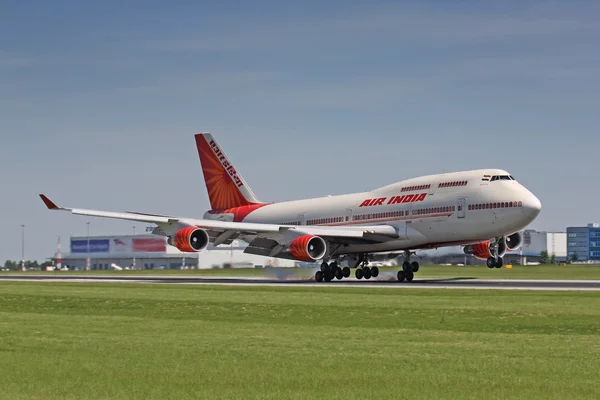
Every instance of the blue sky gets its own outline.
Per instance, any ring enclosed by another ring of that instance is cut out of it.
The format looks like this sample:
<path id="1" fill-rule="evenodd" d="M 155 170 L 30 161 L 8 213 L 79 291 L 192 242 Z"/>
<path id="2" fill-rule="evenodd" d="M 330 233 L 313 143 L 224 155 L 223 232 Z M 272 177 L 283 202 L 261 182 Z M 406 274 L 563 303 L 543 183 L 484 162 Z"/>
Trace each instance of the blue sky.
<path id="1" fill-rule="evenodd" d="M 0 211 L 0 260 L 21 258 L 20 224 L 26 224 L 26 258 L 43 259 L 54 254 L 57 236 L 85 235 L 87 218 L 46 211 L 36 194 L 43 192 L 66 206 L 201 216 L 208 205 L 192 134 L 211 130 L 261 200 L 275 201 L 367 190 L 406 178 L 433 173 L 488 167 L 507 169 L 541 199 L 544 209 L 531 227 L 542 230 L 558 230 L 599 220 L 598 201 L 600 78 L 600 5 L 593 1 L 419 2 L 262 2 L 86 2 L 61 0 L 50 3 L 41 1 L 4 1 L 0 6 L 0 165 L 3 199 Z M 92 234 L 131 233 L 133 223 L 91 218 Z"/>

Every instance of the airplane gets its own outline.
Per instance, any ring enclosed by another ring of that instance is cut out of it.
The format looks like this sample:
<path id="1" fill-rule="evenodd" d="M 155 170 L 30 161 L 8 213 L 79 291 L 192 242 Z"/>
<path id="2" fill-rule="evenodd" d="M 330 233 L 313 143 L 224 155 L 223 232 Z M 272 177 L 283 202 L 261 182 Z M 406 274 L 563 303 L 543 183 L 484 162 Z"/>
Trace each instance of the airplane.
<path id="1" fill-rule="evenodd" d="M 195 139 L 211 209 L 205 212 L 202 219 L 134 212 L 116 212 L 60 207 L 43 194 L 39 194 L 48 209 L 66 211 L 73 214 L 135 221 L 154 224 L 152 234 L 167 236 L 167 243 L 184 252 L 202 252 L 211 243 L 215 246 L 229 244 L 236 238 L 248 243 L 244 253 L 309 262 L 322 262 L 314 277 L 319 282 L 350 277 L 352 268 L 357 279 L 375 278 L 380 274 L 377 266 L 369 267 L 369 262 L 403 256 L 404 261 L 396 276 L 399 281 L 412 281 L 420 263 L 410 260 L 416 251 L 447 246 L 462 246 L 465 253 L 486 261 L 488 268 L 502 268 L 505 251 L 518 249 L 522 242 L 522 232 L 541 212 L 540 200 L 507 172 L 500 169 L 482 169 L 416 177 L 364 192 L 282 202 L 260 202 L 245 180 L 210 133 L 198 133 Z"/>

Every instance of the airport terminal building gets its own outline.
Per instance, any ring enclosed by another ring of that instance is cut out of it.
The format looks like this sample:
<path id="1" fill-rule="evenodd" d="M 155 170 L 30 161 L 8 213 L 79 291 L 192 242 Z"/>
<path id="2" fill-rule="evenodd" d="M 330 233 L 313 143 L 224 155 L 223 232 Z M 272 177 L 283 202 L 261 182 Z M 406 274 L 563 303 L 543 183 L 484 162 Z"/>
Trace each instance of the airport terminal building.
<path id="1" fill-rule="evenodd" d="M 70 237 L 69 253 L 62 254 L 62 266 L 77 270 L 105 270 L 122 268 L 126 269 L 204 269 L 230 267 L 292 267 L 297 264 L 292 260 L 284 260 L 244 253 L 245 243 L 235 239 L 231 245 L 223 245 L 216 247 L 210 245 L 206 251 L 197 253 L 183 253 L 176 248 L 167 244 L 166 237 L 144 234 L 146 235 L 133 235 L 77 237 Z M 52 259 L 56 262 L 57 254 Z"/>
<path id="2" fill-rule="evenodd" d="M 579 262 L 600 263 L 600 225 L 597 223 L 591 223 L 584 227 L 568 227 L 567 230 L 568 241 L 567 246 L 570 259 L 574 262 Z"/>

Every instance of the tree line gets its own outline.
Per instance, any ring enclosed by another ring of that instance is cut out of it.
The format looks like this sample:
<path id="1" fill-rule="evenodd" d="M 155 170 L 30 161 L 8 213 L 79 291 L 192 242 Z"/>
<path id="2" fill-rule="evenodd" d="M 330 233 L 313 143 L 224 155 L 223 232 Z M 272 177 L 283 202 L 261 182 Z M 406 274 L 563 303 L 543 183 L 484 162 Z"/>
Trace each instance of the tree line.
<path id="1" fill-rule="evenodd" d="M 25 263 L 25 267 L 27 270 L 32 269 L 45 270 L 46 266 L 51 266 L 54 264 L 50 261 L 46 261 L 40 264 L 37 260 L 26 260 Z M 3 268 L 8 270 L 15 271 L 21 270 L 21 261 L 7 260 L 4 264 Z"/>

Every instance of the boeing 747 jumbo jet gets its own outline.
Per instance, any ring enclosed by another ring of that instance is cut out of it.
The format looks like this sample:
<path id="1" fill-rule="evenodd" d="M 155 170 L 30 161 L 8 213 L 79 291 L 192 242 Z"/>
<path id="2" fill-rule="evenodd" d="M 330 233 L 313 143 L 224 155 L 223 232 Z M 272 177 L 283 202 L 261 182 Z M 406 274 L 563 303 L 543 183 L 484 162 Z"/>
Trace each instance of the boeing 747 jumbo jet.
<path id="1" fill-rule="evenodd" d="M 195 138 L 211 208 L 201 219 L 131 212 L 112 212 L 59 207 L 44 195 L 40 195 L 48 209 L 68 211 L 74 214 L 136 221 L 155 224 L 153 234 L 166 236 L 168 243 L 183 252 L 202 252 L 211 243 L 216 246 L 230 243 L 237 238 L 247 242 L 246 253 L 311 262 L 322 261 L 321 268 L 314 274 L 317 281 L 348 278 L 353 267 L 357 279 L 378 277 L 378 267 L 368 267 L 370 261 L 386 259 L 403 255 L 404 262 L 397 276 L 399 281 L 412 281 L 419 268 L 418 262 L 410 260 L 416 250 L 461 245 L 466 253 L 485 260 L 489 268 L 501 268 L 505 251 L 520 248 L 522 240 L 521 231 L 537 217 L 541 210 L 541 201 L 505 171 L 497 169 L 473 170 L 412 178 L 366 192 L 276 203 L 260 202 L 210 133 L 200 133 Z"/>

